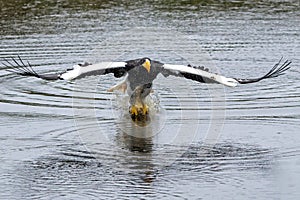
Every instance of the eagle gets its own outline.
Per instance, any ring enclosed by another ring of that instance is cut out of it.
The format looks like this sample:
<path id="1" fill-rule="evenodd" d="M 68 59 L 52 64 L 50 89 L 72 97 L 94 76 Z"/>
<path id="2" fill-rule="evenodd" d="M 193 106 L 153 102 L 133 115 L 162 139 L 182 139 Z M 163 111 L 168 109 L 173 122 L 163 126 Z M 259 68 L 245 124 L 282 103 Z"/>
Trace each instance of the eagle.
<path id="1" fill-rule="evenodd" d="M 40 74 L 36 72 L 28 61 L 25 63 L 19 55 L 17 58 L 4 59 L 3 65 L 5 66 L 7 71 L 23 76 L 34 77 L 49 81 L 62 80 L 70 81 L 88 76 L 103 75 L 112 73 L 116 78 L 125 77 L 123 81 L 109 89 L 108 92 L 112 92 L 115 90 L 120 90 L 129 94 L 129 110 L 132 120 L 143 120 L 149 115 L 149 108 L 145 100 L 146 97 L 151 93 L 153 82 L 160 73 L 165 77 L 172 76 L 180 77 L 203 83 L 213 83 L 222 84 L 229 87 L 234 87 L 240 84 L 246 84 L 258 82 L 265 79 L 274 78 L 284 74 L 290 67 L 291 61 L 287 60 L 282 63 L 282 58 L 271 68 L 269 72 L 262 76 L 257 78 L 228 78 L 222 75 L 212 73 L 206 68 L 202 66 L 183 65 L 175 64 L 166 64 L 146 57 L 120 62 L 102 62 L 94 64 L 86 62 L 75 65 L 71 68 L 59 73 L 44 74 Z"/>

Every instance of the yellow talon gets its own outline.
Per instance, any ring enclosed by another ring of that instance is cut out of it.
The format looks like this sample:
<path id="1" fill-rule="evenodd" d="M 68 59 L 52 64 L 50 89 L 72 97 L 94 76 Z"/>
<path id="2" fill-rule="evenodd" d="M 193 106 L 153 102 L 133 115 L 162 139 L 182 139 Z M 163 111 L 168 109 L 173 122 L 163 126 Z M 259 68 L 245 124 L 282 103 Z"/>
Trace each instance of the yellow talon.
<path id="1" fill-rule="evenodd" d="M 144 115 L 148 114 L 148 111 L 149 109 L 147 105 L 144 105 L 142 109 Z"/>
<path id="2" fill-rule="evenodd" d="M 140 106 L 132 105 L 129 110 L 129 112 L 131 116 L 131 118 L 135 121 L 142 121 L 146 119 L 147 119 L 149 111 L 149 109 L 147 105 Z"/>
<path id="3" fill-rule="evenodd" d="M 129 111 L 132 116 L 137 116 L 138 114 L 138 110 L 136 106 L 131 106 L 130 109 L 130 111 Z"/>

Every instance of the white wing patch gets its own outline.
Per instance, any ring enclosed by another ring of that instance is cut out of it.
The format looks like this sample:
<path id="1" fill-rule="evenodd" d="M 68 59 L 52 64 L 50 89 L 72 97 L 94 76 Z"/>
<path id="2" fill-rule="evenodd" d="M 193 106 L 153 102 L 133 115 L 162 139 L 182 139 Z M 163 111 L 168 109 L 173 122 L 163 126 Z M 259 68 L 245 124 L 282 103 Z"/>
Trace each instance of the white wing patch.
<path id="1" fill-rule="evenodd" d="M 94 71 L 96 76 L 96 72 L 99 71 L 111 68 L 124 67 L 126 66 L 126 62 L 100 62 L 102 63 L 98 63 L 85 66 L 75 65 L 74 64 L 73 69 L 61 74 L 60 77 L 61 78 L 65 80 L 72 80 L 78 77 L 88 73 L 93 73 Z"/>
<path id="2" fill-rule="evenodd" d="M 214 74 L 203 70 L 190 67 L 189 67 L 185 65 L 179 65 L 165 64 L 164 63 L 163 68 L 171 71 L 174 73 L 179 75 L 181 73 L 179 72 L 188 73 L 201 76 L 214 81 L 230 87 L 234 87 L 237 86 L 238 83 L 239 82 L 232 78 L 228 78 L 221 75 Z"/>

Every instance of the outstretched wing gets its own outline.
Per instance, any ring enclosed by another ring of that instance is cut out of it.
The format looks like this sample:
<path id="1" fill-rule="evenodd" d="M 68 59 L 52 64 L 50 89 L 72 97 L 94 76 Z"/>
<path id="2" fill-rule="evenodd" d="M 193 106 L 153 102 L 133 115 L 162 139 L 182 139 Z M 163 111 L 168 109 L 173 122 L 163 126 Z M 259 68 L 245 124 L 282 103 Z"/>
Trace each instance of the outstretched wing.
<path id="1" fill-rule="evenodd" d="M 280 59 L 280 60 L 268 73 L 261 77 L 257 78 L 244 79 L 236 78 L 228 78 L 224 76 L 213 73 L 208 72 L 208 70 L 203 67 L 197 67 L 189 65 L 180 65 L 164 64 L 161 66 L 163 69 L 162 73 L 166 75 L 182 76 L 188 79 L 189 79 L 204 83 L 218 83 L 231 87 L 235 87 L 238 83 L 243 84 L 253 83 L 256 82 L 269 78 L 273 78 L 281 75 L 285 73 L 284 72 L 290 68 L 291 61 L 285 61 L 280 67 L 281 60 L 283 59 Z"/>
<path id="2" fill-rule="evenodd" d="M 95 64 L 84 63 L 73 66 L 73 68 L 61 73 L 47 74 L 40 74 L 35 71 L 29 62 L 25 63 L 18 55 L 18 59 L 12 58 L 9 60 L 5 59 L 2 64 L 8 68 L 5 70 L 24 76 L 30 76 L 35 77 L 46 80 L 56 80 L 60 79 L 65 80 L 71 80 L 85 77 L 86 76 L 101 75 L 111 73 L 113 73 L 115 77 L 120 77 L 126 74 L 128 70 L 132 69 L 133 65 L 129 65 L 125 62 L 103 62 Z"/>
<path id="3" fill-rule="evenodd" d="M 165 75 L 171 75 L 185 77 L 185 78 L 204 83 L 219 83 L 227 86 L 234 87 L 238 84 L 238 81 L 233 78 L 228 78 L 224 76 L 208 72 L 208 70 L 203 67 L 199 67 L 188 65 L 182 65 L 164 64 L 163 66 L 162 64 L 163 71 L 161 72 Z"/>

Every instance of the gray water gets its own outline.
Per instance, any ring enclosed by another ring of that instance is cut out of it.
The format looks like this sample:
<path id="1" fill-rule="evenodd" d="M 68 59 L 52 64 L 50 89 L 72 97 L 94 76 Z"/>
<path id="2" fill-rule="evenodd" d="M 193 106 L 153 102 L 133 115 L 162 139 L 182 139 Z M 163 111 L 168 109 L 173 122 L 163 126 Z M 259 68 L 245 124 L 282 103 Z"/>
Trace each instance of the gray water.
<path id="1" fill-rule="evenodd" d="M 208 199 L 298 199 L 300 195 L 300 139 L 299 135 L 300 103 L 299 65 L 300 61 L 300 18 L 299 1 L 234 1 L 221 3 L 217 1 L 164 1 L 156 0 L 151 2 L 111 1 L 60 1 L 56 3 L 49 1 L 14 1 L 6 0 L 0 2 L 0 60 L 19 55 L 34 66 L 37 71 L 43 73 L 62 71 L 82 61 L 98 62 L 110 60 L 124 60 L 146 56 L 168 63 L 204 65 L 214 71 L 230 77 L 246 78 L 259 76 L 265 73 L 282 57 L 292 60 L 292 68 L 283 76 L 253 84 L 229 88 L 210 86 L 173 77 L 158 77 L 154 84 L 154 98 L 160 110 L 154 115 L 150 124 L 145 127 L 139 127 L 130 123 L 122 95 L 105 92 L 108 88 L 119 81 L 111 75 L 87 78 L 73 82 L 51 82 L 10 74 L 1 64 L 0 75 L 0 199 Z"/>

